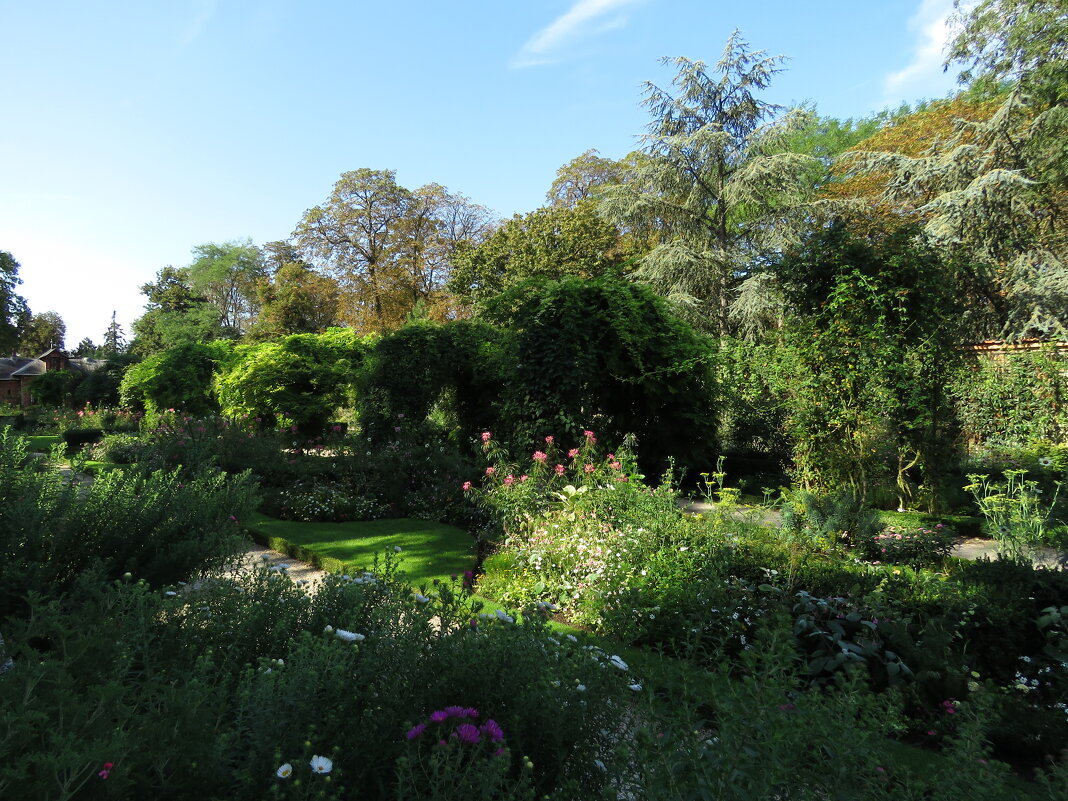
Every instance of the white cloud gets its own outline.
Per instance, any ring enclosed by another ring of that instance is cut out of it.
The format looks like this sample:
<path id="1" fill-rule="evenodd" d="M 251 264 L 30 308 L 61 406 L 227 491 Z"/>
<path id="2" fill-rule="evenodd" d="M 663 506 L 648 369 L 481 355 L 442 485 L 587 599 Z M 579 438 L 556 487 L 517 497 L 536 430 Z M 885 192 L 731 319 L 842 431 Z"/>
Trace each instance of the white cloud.
<path id="1" fill-rule="evenodd" d="M 883 103 L 887 106 L 895 106 L 905 101 L 944 96 L 956 84 L 953 75 L 945 73 L 942 66 L 949 45 L 956 33 L 949 21 L 954 8 L 952 0 L 921 0 L 918 9 L 908 22 L 908 26 L 914 37 L 911 59 L 907 65 L 885 77 L 883 87 Z"/>
<path id="2" fill-rule="evenodd" d="M 620 14 L 606 21 L 602 18 L 628 5 L 633 4 L 637 0 L 577 0 L 565 13 L 532 36 L 513 57 L 509 66 L 514 69 L 552 63 L 563 57 L 561 50 L 567 45 L 585 37 L 621 27 L 627 24 L 627 16 Z"/>

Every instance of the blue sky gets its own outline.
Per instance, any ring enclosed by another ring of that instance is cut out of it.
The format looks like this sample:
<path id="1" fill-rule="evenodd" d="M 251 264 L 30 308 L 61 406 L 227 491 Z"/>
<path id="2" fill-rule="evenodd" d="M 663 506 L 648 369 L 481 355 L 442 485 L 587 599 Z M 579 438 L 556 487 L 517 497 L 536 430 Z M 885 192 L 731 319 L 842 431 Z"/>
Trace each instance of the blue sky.
<path id="1" fill-rule="evenodd" d="M 186 265 L 196 244 L 250 238 L 257 244 L 288 237 L 306 209 L 323 201 L 342 172 L 364 167 L 396 170 L 398 182 L 410 188 L 437 182 L 507 217 L 539 207 L 558 167 L 591 147 L 615 159 L 634 149 L 648 117 L 639 105 L 644 80 L 667 86 L 672 74 L 658 59 L 677 55 L 715 63 L 730 32 L 738 27 L 753 48 L 790 57 L 764 97 L 780 104 L 814 103 L 820 114 L 855 118 L 906 101 L 944 96 L 955 84 L 940 68 L 951 0 L 771 0 L 746 6 L 718 0 L 411 0 L 394 4 L 327 0 L 170 0 L 163 2 L 56 0 L 46 4 L 0 0 L 0 104 L 0 246 L 21 261 L 22 292 L 35 312 L 56 310 L 68 324 L 68 347 L 87 336 L 99 342 L 114 309 L 125 329 L 144 310 L 139 288 L 167 264 Z"/>

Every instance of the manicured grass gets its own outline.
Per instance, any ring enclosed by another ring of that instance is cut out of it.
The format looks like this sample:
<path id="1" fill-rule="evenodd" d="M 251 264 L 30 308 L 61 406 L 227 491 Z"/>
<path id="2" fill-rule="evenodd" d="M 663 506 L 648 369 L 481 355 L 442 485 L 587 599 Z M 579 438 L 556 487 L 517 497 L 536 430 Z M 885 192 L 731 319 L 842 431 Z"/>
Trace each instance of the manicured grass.
<path id="1" fill-rule="evenodd" d="M 375 557 L 398 546 L 402 549 L 397 558 L 408 583 L 415 587 L 431 583 L 433 579 L 448 580 L 451 574 L 459 574 L 474 568 L 476 562 L 474 541 L 470 534 L 458 528 L 440 523 L 402 518 L 398 519 L 334 523 L 280 521 L 257 512 L 246 524 L 257 540 L 297 558 L 312 562 L 327 570 L 353 571 L 371 568 Z"/>
<path id="2" fill-rule="evenodd" d="M 28 449 L 32 452 L 49 453 L 55 445 L 62 443 L 62 438 L 57 435 L 34 435 L 26 437 Z"/>

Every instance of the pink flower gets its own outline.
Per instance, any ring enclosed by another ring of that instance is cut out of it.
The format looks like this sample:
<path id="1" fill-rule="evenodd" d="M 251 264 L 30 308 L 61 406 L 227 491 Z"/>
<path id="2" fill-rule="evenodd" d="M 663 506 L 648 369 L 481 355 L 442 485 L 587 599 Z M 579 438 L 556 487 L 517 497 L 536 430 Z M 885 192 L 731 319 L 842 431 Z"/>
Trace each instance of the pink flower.
<path id="1" fill-rule="evenodd" d="M 563 475 L 565 472 L 565 467 L 561 464 L 557 464 L 555 467 L 555 473 L 558 475 Z"/>
<path id="2" fill-rule="evenodd" d="M 524 474 L 520 476 L 520 481 L 522 482 L 526 482 L 529 478 L 529 476 L 525 474 Z"/>
<path id="3" fill-rule="evenodd" d="M 621 469 L 621 463 L 617 461 L 612 461 L 610 462 L 609 463 L 609 467 L 613 469 L 613 470 L 617 470 Z"/>
<path id="4" fill-rule="evenodd" d="M 577 449 L 572 449 L 568 451 L 568 457 L 572 459 L 576 458 L 579 454 L 579 450 L 576 448 Z"/>
<path id="5" fill-rule="evenodd" d="M 499 725 L 493 719 L 489 719 L 480 727 L 483 734 L 485 734 L 488 740 L 494 743 L 502 741 L 504 737 L 503 731 Z"/>
<path id="6" fill-rule="evenodd" d="M 594 465 L 590 463 L 586 463 L 584 467 L 584 471 L 587 473 L 593 473 L 595 469 Z"/>
<path id="7" fill-rule="evenodd" d="M 885 768 L 881 766 L 877 766 L 875 769 L 876 771 L 881 773 L 885 773 Z"/>
<path id="8" fill-rule="evenodd" d="M 485 472 L 487 476 L 491 476 L 495 474 L 496 471 L 494 466 L 491 466 L 487 467 Z"/>
<path id="9" fill-rule="evenodd" d="M 109 777 L 110 773 L 114 766 L 112 762 L 104 762 L 103 769 L 98 772 L 98 776 L 103 780 L 105 780 Z"/>
<path id="10" fill-rule="evenodd" d="M 554 437 L 551 435 L 545 437 L 545 441 L 546 443 L 551 445 L 554 441 Z"/>
<path id="11" fill-rule="evenodd" d="M 481 438 L 484 443 L 490 442 L 491 436 L 491 432 L 487 431 L 481 434 Z"/>
<path id="12" fill-rule="evenodd" d="M 481 735 L 477 727 L 469 723 L 464 723 L 456 727 L 455 736 L 462 742 L 470 744 L 479 743 Z"/>
<path id="13" fill-rule="evenodd" d="M 333 425 L 331 430 L 335 433 L 340 433 L 342 430 L 342 426 L 340 425 Z"/>
<path id="14" fill-rule="evenodd" d="M 505 486 L 511 486 L 515 483 L 515 479 L 513 475 L 510 474 L 505 477 L 504 482 L 503 482 Z"/>
<path id="15" fill-rule="evenodd" d="M 472 482 L 468 481 L 467 481 L 463 483 L 462 487 L 463 491 L 470 491 L 472 488 Z"/>
<path id="16" fill-rule="evenodd" d="M 547 460 L 547 454 L 541 451 L 535 451 L 533 455 L 534 460 L 540 463 L 545 463 Z"/>
<path id="17" fill-rule="evenodd" d="M 411 740 L 420 737 L 427 727 L 427 723 L 420 723 L 409 730 L 406 734 L 406 739 Z"/>
<path id="18" fill-rule="evenodd" d="M 594 435 L 594 431 L 589 430 L 584 431 L 584 435 L 588 443 L 592 444 L 596 443 L 596 439 Z"/>

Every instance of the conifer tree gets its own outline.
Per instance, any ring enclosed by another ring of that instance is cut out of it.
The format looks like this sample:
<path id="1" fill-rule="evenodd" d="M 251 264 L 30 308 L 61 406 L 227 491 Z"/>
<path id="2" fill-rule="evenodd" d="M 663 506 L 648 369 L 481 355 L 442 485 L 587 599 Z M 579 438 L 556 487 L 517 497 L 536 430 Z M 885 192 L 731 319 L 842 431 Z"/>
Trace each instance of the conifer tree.
<path id="1" fill-rule="evenodd" d="M 684 58 L 664 59 L 678 70 L 673 80 L 675 94 L 648 83 L 643 104 L 653 116 L 644 139 L 643 157 L 632 162 L 622 183 L 604 189 L 603 212 L 630 231 L 658 231 L 661 241 L 643 259 L 636 276 L 673 301 L 690 320 L 722 335 L 728 331 L 728 311 L 734 290 L 767 255 L 778 251 L 793 236 L 813 157 L 790 152 L 789 139 L 808 122 L 809 113 L 799 109 L 784 114 L 782 108 L 757 97 L 780 69 L 783 56 L 769 57 L 762 51 L 752 51 L 737 31 L 729 38 L 722 56 L 711 73 L 705 63 Z"/>

